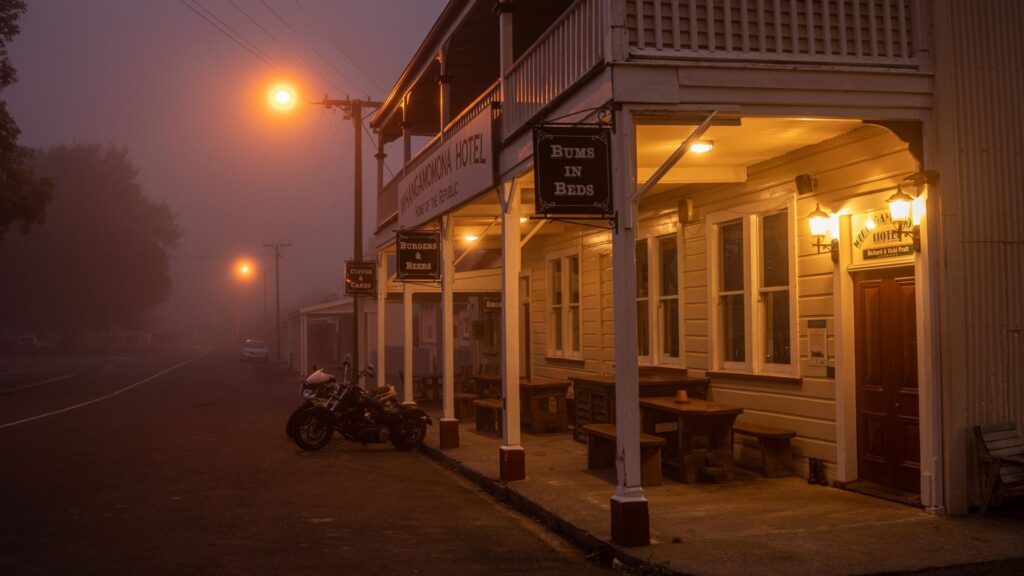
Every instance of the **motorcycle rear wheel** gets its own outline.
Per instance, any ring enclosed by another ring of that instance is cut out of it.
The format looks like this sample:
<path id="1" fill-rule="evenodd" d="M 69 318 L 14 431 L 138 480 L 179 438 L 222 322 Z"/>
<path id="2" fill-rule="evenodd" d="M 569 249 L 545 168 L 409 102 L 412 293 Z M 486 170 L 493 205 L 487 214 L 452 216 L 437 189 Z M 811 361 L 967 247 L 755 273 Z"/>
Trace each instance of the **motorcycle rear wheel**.
<path id="1" fill-rule="evenodd" d="M 418 448 L 422 444 L 426 434 L 426 422 L 418 418 L 414 419 L 410 418 L 406 418 L 394 433 L 391 439 L 392 444 L 399 450 L 408 451 Z"/>
<path id="2" fill-rule="evenodd" d="M 306 410 L 299 415 L 295 425 L 295 434 L 293 439 L 300 448 L 307 451 L 319 450 L 328 444 L 333 434 L 333 422 L 326 410 L 313 408 Z"/>

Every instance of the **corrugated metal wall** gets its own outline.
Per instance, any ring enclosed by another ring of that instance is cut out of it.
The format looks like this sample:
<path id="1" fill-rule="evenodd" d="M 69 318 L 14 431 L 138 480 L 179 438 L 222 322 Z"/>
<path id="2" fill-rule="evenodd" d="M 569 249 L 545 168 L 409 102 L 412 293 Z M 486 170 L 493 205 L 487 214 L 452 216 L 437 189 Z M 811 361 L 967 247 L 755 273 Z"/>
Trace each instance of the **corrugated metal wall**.
<path id="1" fill-rule="evenodd" d="M 948 166 L 954 159 L 947 156 L 939 168 L 943 175 L 954 175 L 955 181 L 944 185 L 956 186 L 960 202 L 957 224 L 960 228 L 960 245 L 947 245 L 951 261 L 962 260 L 963 301 L 949 301 L 949 313 L 955 316 L 962 305 L 965 335 L 948 335 L 957 346 L 963 346 L 964 382 L 951 384 L 964 386 L 965 430 L 957 430 L 954 434 L 969 434 L 973 424 L 1010 420 L 1024 426 L 1024 237 L 1024 36 L 1024 2 L 1013 0 L 973 0 L 969 2 L 948 2 L 946 11 L 935 16 L 948 19 L 949 61 L 940 63 L 939 72 L 953 75 L 948 91 L 936 97 L 951 115 L 955 126 L 941 125 L 939 138 L 955 138 L 955 166 Z M 968 466 L 969 483 L 973 481 L 975 466 Z M 955 460 L 964 456 L 954 453 L 949 456 Z"/>

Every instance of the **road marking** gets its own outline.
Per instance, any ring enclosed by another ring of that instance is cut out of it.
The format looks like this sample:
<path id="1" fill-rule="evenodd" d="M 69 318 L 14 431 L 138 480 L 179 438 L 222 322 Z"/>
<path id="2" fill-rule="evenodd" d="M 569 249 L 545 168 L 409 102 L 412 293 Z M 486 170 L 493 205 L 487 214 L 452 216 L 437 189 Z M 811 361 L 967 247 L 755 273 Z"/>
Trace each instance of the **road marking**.
<path id="1" fill-rule="evenodd" d="M 0 425 L 0 429 L 6 428 L 78 409 L 114 397 L 175 370 L 188 364 L 206 357 L 209 353 L 209 351 L 202 355 L 189 359 L 116 391 L 94 399 L 61 409 L 16 421 L 11 422 Z"/>
<path id="2" fill-rule="evenodd" d="M 10 389 L 0 390 L 0 394 L 4 394 L 51 383 L 53 383 L 69 379 L 78 376 L 75 374 L 70 374 L 30 384 Z"/>

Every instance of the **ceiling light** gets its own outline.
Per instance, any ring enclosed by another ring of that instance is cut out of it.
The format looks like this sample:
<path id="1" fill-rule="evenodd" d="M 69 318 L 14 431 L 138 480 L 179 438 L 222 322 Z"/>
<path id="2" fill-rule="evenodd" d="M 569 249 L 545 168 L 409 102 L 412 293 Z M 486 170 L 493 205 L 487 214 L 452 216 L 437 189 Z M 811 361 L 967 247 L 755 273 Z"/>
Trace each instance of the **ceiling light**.
<path id="1" fill-rule="evenodd" d="M 709 141 L 699 141 L 691 144 L 689 150 L 693 153 L 698 154 L 702 154 L 710 152 L 713 149 L 714 145 L 713 141 L 707 140 Z"/>
<path id="2" fill-rule="evenodd" d="M 474 242 L 479 239 L 479 236 L 471 234 L 464 235 L 464 239 L 468 242 Z"/>

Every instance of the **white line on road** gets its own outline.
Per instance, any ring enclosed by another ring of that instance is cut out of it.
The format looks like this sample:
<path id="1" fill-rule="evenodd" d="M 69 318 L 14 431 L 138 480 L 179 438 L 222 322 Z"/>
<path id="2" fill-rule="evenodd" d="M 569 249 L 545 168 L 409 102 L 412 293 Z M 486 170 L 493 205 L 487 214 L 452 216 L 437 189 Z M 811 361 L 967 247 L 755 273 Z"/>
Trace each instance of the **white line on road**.
<path id="1" fill-rule="evenodd" d="M 4 394 L 21 390 L 46 384 L 58 382 L 72 378 L 76 376 L 76 374 L 70 374 L 30 384 L 10 389 L 0 390 L 0 394 Z"/>
<path id="2" fill-rule="evenodd" d="M 209 352 L 199 356 L 189 359 L 116 391 L 94 399 L 61 409 L 16 421 L 11 422 L 0 425 L 0 429 L 6 428 L 74 410 L 83 407 L 111 398 L 157 378 L 190 363 L 208 356 Z"/>

